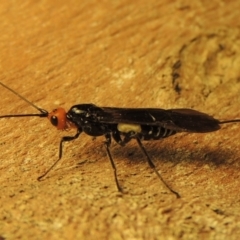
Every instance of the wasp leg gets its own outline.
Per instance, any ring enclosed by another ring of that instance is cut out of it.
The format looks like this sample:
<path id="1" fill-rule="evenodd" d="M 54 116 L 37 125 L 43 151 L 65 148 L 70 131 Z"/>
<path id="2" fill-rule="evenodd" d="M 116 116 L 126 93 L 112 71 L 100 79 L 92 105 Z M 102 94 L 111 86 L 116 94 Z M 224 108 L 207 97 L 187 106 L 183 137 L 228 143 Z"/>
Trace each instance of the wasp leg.
<path id="1" fill-rule="evenodd" d="M 177 198 L 181 198 L 180 197 L 179 193 L 173 190 L 164 180 L 160 174 L 157 170 L 156 167 L 152 161 L 146 150 L 142 144 L 142 143 L 138 135 L 134 132 L 129 132 L 125 135 L 123 139 L 121 137 L 119 133 L 120 132 L 113 132 L 113 134 L 112 134 L 115 141 L 122 146 L 124 146 L 133 138 L 135 138 L 136 139 L 139 146 L 142 151 L 147 158 L 148 163 L 149 165 L 154 171 L 157 175 L 158 177 L 163 183 L 166 187 L 168 189 L 174 194 L 175 194 Z"/>
<path id="2" fill-rule="evenodd" d="M 152 168 L 159 178 L 164 184 L 166 187 L 167 188 L 174 194 L 175 194 L 177 198 L 180 198 L 181 197 L 179 193 L 173 190 L 165 181 L 157 170 L 155 165 L 152 161 L 146 150 L 142 144 L 141 140 L 137 137 L 136 138 L 137 142 L 142 151 L 147 158 L 148 163 L 151 168 Z"/>
<path id="3" fill-rule="evenodd" d="M 117 170 L 114 162 L 109 148 L 111 144 L 111 136 L 108 132 L 107 134 L 105 134 L 106 141 L 105 142 L 106 149 L 111 165 L 114 172 L 114 176 L 117 188 L 119 192 L 123 192 L 121 187 L 120 186 L 117 176 Z"/>
<path id="4" fill-rule="evenodd" d="M 73 136 L 66 136 L 62 137 L 61 142 L 60 140 L 59 151 L 59 157 L 57 161 L 55 161 L 53 165 L 42 175 L 37 178 L 38 181 L 41 181 L 42 179 L 43 178 L 54 168 L 61 159 L 62 158 L 62 154 L 63 144 L 64 142 L 68 142 L 73 140 L 77 138 L 78 138 L 82 131 L 78 129 L 77 133 Z"/>
<path id="5" fill-rule="evenodd" d="M 134 132 L 130 132 L 125 135 L 123 139 L 121 137 L 119 132 L 117 131 L 116 131 L 112 133 L 113 138 L 119 145 L 124 146 L 133 138 L 134 138 L 136 134 Z"/>

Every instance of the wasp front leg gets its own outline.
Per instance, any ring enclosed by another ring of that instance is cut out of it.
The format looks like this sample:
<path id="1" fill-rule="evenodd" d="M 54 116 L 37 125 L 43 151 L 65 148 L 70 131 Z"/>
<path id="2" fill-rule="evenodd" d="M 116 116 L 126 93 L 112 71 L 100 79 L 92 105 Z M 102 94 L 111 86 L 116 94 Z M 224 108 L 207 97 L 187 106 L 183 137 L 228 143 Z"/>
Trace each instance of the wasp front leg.
<path id="1" fill-rule="evenodd" d="M 78 138 L 82 131 L 81 129 L 78 129 L 77 133 L 73 136 L 66 136 L 62 137 L 62 138 L 60 142 L 59 149 L 59 156 L 58 160 L 56 160 L 52 166 L 42 175 L 37 178 L 38 181 L 41 181 L 42 179 L 43 178 L 55 167 L 60 160 L 61 160 L 62 156 L 63 143 L 66 142 L 72 141 L 77 138 Z"/>

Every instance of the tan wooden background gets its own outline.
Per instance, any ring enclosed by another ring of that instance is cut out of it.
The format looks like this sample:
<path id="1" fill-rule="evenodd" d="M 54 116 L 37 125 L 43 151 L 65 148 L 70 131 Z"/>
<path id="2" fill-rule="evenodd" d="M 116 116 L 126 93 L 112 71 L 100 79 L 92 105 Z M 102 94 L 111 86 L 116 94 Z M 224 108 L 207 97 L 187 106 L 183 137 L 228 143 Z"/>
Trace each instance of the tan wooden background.
<path id="1" fill-rule="evenodd" d="M 240 18 L 239 14 L 240 4 L 238 0 L 227 1 L 153 0 L 139 0 L 133 1 L 121 0 L 111 1 L 83 0 L 0 1 L 0 80 L 40 107 L 50 111 L 59 106 L 69 109 L 72 105 L 82 103 L 94 103 L 100 106 L 178 108 L 193 108 L 208 113 L 219 119 L 240 118 Z M 239 239 L 240 231 L 240 142 L 240 124 L 229 124 L 217 132 L 206 134 L 180 134 L 161 141 L 143 143 L 165 180 L 183 196 L 179 200 L 166 190 L 149 167 L 134 141 L 124 148 L 113 144 L 112 151 L 117 167 L 121 185 L 126 193 L 122 195 L 117 192 L 111 167 L 103 145 L 104 138 L 93 139 L 85 134 L 73 142 L 65 144 L 63 160 L 42 183 L 35 180 L 58 158 L 58 147 L 61 136 L 74 135 L 75 131 L 59 132 L 45 119 L 30 118 L 26 119 L 0 119 L 0 236 L 9 239 L 213 239 Z M 0 87 L 0 115 L 15 113 L 31 113 L 37 111 L 7 90 Z"/>

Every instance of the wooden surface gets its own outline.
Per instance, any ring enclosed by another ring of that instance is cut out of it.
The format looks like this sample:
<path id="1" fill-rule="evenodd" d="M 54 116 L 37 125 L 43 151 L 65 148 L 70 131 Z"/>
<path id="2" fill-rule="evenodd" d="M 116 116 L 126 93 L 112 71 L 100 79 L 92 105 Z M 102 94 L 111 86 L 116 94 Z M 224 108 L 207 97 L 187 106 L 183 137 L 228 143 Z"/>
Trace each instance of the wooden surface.
<path id="1" fill-rule="evenodd" d="M 28 0 L 24 1 L 0 1 L 0 53 L 0 80 L 40 107 L 50 111 L 59 106 L 69 109 L 72 105 L 82 103 L 94 103 L 100 106 L 175 108 L 192 108 L 206 112 L 220 119 L 240 118 L 240 54 L 239 1 L 171 1 L 143 0 L 131 1 L 87 1 L 42 1 Z M 1 158 L 0 169 L 0 235 L 6 239 L 239 239 L 240 229 L 240 195 L 239 191 L 240 171 L 240 124 L 229 124 L 217 132 L 206 134 L 180 134 L 157 142 L 144 142 L 145 146 L 163 177 L 183 198 L 178 199 L 166 190 L 149 167 L 134 140 L 124 148 L 113 144 L 111 149 L 115 160 L 121 185 L 127 193 L 123 195 L 117 192 L 111 167 L 103 145 L 104 138 L 93 139 L 83 134 L 79 139 L 64 145 L 64 158 L 42 183 L 35 180 L 58 158 L 58 147 L 61 136 L 74 135 L 75 131 L 59 132 L 45 119 L 29 118 L 25 119 L 0 119 L 1 132 L 0 145 Z M 33 108 L 1 86 L 0 114 L 37 112 Z"/>

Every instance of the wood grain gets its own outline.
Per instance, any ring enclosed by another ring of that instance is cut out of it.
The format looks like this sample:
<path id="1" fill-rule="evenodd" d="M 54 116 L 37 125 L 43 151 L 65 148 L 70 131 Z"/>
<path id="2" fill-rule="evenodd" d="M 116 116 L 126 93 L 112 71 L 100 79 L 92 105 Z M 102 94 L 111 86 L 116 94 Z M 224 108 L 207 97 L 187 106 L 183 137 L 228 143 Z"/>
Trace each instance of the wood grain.
<path id="1" fill-rule="evenodd" d="M 133 1 L 119 0 L 61 1 L 27 0 L 23 2 L 1 1 L 0 6 L 0 53 L 1 81 L 17 91 L 38 106 L 49 111 L 59 106 L 69 109 L 72 105 L 80 103 L 92 103 L 102 106 L 128 107 L 193 108 L 207 113 L 221 119 L 240 118 L 239 106 L 240 100 L 240 57 L 239 1 L 171 1 L 141 0 Z M 121 185 L 127 194 L 121 195 L 116 190 L 112 170 L 103 145 L 104 138 L 92 139 L 84 134 L 74 142 L 65 144 L 63 161 L 50 173 L 48 178 L 41 182 L 35 180 L 58 158 L 58 147 L 61 136 L 73 135 L 75 131 L 57 132 L 46 119 L 30 118 L 26 119 L 1 119 L 0 160 L 0 190 L 0 236 L 10 239 L 229 239 L 238 239 L 240 232 L 239 155 L 240 151 L 239 138 L 239 124 L 229 124 L 217 132 L 206 134 L 180 134 L 161 141 L 144 143 L 147 149 L 165 180 L 183 196 L 179 200 L 165 189 L 151 170 L 134 141 L 124 148 L 113 144 L 112 149 Z M 33 108 L 5 89 L 1 88 L 0 114 L 37 112 Z"/>

